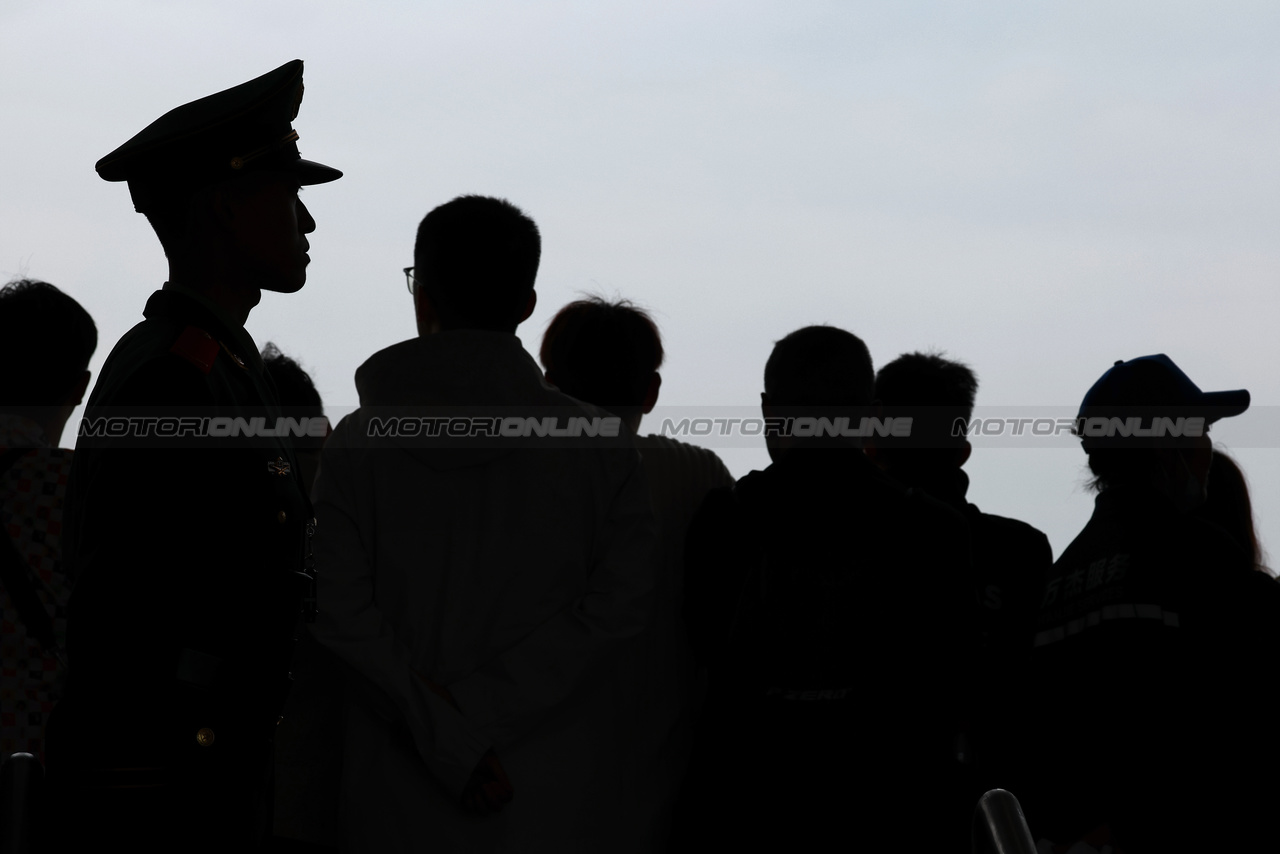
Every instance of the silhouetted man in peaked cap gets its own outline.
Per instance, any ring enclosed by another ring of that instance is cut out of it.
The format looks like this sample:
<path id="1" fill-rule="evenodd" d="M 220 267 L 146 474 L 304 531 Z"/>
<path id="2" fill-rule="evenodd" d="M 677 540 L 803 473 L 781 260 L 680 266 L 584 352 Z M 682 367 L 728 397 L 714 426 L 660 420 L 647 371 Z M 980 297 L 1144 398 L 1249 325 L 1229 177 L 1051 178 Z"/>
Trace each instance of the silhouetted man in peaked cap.
<path id="1" fill-rule="evenodd" d="M 68 566 L 75 579 L 68 620 L 69 692 L 50 722 L 48 754 L 57 830 L 75 836 L 64 844 L 138 851 L 243 851 L 258 848 L 269 826 L 272 738 L 285 699 L 295 620 L 308 584 L 304 565 L 311 511 L 288 436 L 280 435 L 279 402 L 245 322 L 264 290 L 291 294 L 304 286 L 313 218 L 297 196 L 300 186 L 336 180 L 341 172 L 300 158 L 292 123 L 302 99 L 302 61 L 295 60 L 259 78 L 171 110 L 99 162 L 96 169 L 106 181 L 127 181 L 136 209 L 148 217 L 169 259 L 170 280 L 147 301 L 143 320 L 117 343 L 90 398 L 69 485 Z"/>

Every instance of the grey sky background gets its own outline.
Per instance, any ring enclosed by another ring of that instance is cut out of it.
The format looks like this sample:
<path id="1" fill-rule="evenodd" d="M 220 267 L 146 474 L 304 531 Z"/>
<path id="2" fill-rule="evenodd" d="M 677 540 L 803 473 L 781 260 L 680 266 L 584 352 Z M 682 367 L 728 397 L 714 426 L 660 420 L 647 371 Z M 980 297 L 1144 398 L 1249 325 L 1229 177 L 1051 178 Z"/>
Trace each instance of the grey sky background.
<path id="1" fill-rule="evenodd" d="M 133 212 L 126 186 L 98 180 L 92 164 L 171 107 L 258 76 L 295 57 L 306 60 L 306 95 L 296 123 L 303 155 L 345 170 L 342 181 L 307 189 L 303 198 L 317 221 L 307 288 L 295 295 L 266 294 L 247 325 L 260 345 L 271 339 L 311 371 L 332 416 L 356 406 L 353 370 L 374 351 L 415 334 L 404 278 L 417 223 L 430 208 L 464 192 L 504 196 L 530 212 L 544 232 L 538 310 L 519 332 L 533 352 L 553 311 L 586 290 L 628 297 L 654 310 L 668 346 L 661 405 L 754 408 L 771 343 L 801 325 L 832 322 L 865 338 L 878 366 L 905 351 L 939 347 L 980 374 L 979 406 L 1071 408 L 1114 360 L 1165 351 L 1204 389 L 1249 388 L 1255 409 L 1213 431 L 1249 474 L 1264 543 L 1280 563 L 1280 435 L 1266 427 L 1267 407 L 1280 405 L 1276 326 L 1280 309 L 1280 5 L 1260 2 L 859 3 L 377 2 L 0 2 L 0 278 L 26 274 L 61 286 L 94 314 L 102 337 L 94 371 L 168 273 L 162 253 L 144 218 Z M 1015 448 L 984 444 L 968 465 L 978 506 L 1042 527 L 1059 554 L 1090 514 L 1081 452 L 1075 447 Z M 720 450 L 736 476 L 768 463 L 760 447 Z"/>

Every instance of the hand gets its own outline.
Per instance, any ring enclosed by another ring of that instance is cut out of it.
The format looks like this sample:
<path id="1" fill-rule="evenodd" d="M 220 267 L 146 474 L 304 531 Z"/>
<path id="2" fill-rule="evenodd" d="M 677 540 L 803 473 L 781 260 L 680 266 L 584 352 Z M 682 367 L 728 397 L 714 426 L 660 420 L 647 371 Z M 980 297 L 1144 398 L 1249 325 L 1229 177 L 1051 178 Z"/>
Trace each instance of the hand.
<path id="1" fill-rule="evenodd" d="M 512 799 L 513 789 L 504 769 L 491 748 L 483 756 L 472 773 L 464 790 L 461 801 L 463 808 L 475 812 L 498 812 Z"/>
<path id="2" fill-rule="evenodd" d="M 457 703 L 447 688 L 434 682 L 415 670 L 415 675 L 425 684 L 427 688 L 450 704 L 454 709 L 460 711 Z"/>

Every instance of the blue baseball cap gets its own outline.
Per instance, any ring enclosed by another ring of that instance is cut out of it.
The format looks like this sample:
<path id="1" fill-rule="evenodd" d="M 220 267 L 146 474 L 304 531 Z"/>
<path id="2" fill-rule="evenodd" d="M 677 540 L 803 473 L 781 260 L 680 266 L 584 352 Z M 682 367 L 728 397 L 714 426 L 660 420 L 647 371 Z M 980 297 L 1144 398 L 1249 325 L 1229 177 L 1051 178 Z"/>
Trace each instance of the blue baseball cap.
<path id="1" fill-rule="evenodd" d="M 1078 425 L 1088 426 L 1089 419 L 1127 419 L 1138 417 L 1143 428 L 1153 426 L 1152 419 L 1200 418 L 1206 426 L 1216 420 L 1242 414 L 1251 403 L 1248 390 L 1204 392 L 1165 354 L 1156 354 L 1117 362 L 1095 382 L 1085 395 L 1078 413 Z M 1135 438 L 1153 438 L 1145 435 L 1101 435 L 1101 430 L 1089 430 L 1082 435 L 1086 450 L 1106 445 L 1133 446 Z"/>

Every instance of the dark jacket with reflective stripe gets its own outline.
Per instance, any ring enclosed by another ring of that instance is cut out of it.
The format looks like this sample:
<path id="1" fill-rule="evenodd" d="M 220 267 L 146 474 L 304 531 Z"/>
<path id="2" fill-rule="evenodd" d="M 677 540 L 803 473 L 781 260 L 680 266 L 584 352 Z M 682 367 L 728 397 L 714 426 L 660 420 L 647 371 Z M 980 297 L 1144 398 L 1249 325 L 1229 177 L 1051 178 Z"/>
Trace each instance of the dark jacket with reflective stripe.
<path id="1" fill-rule="evenodd" d="M 1017 785 L 1033 831 L 1065 843 L 1108 820 L 1130 834 L 1130 850 L 1200 850 L 1195 844 L 1224 844 L 1222 833 L 1244 831 L 1254 818 L 1273 813 L 1257 795 L 1276 796 L 1275 775 L 1259 769 L 1276 767 L 1275 738 L 1265 712 L 1273 692 L 1272 664 L 1280 620 L 1280 584 L 1252 568 L 1248 555 L 1218 526 L 1179 512 L 1167 498 L 1153 492 L 1115 487 L 1099 494 L 1092 519 L 1048 572 L 1043 584 L 1026 703 L 1028 727 L 1020 743 L 1024 763 Z"/>

